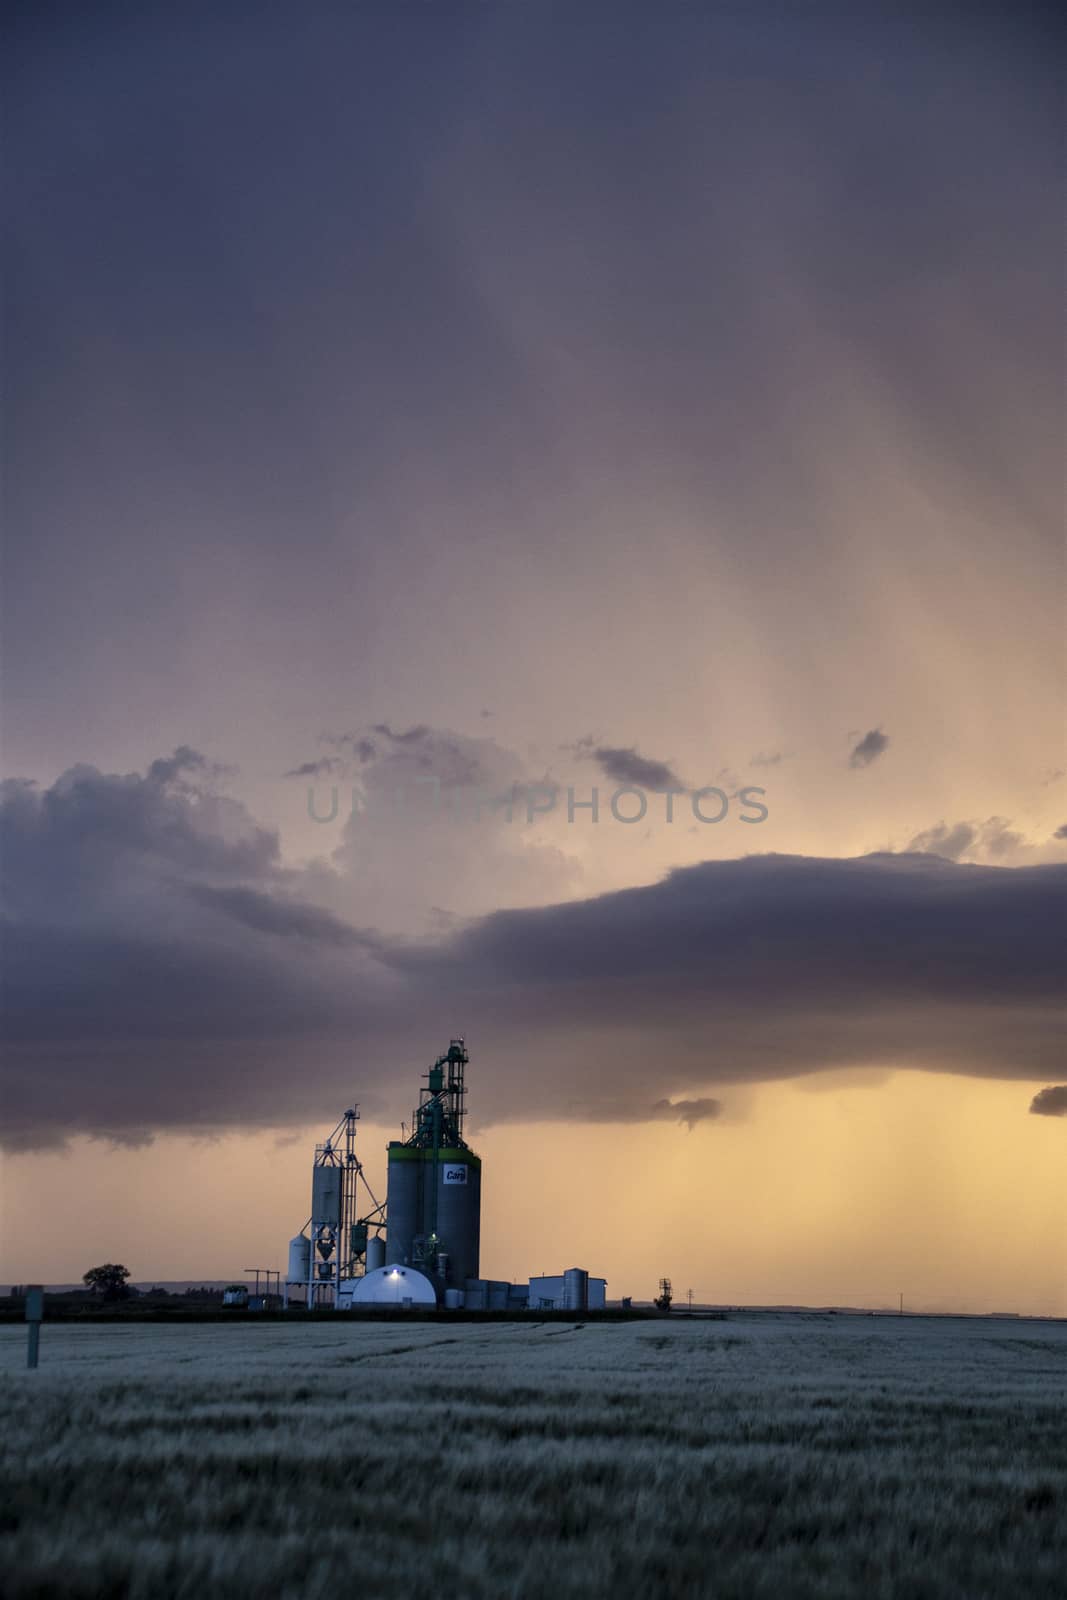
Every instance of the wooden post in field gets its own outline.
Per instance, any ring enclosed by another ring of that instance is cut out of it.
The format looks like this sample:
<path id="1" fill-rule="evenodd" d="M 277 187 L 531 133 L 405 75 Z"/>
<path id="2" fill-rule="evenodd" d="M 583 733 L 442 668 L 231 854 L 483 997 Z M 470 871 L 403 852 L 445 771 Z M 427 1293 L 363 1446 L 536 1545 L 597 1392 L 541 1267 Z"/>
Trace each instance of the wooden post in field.
<path id="1" fill-rule="evenodd" d="M 43 1317 L 43 1287 L 38 1285 L 30 1285 L 26 1287 L 25 1302 L 25 1316 L 28 1326 L 27 1367 L 36 1370 L 38 1363 L 40 1328 Z"/>

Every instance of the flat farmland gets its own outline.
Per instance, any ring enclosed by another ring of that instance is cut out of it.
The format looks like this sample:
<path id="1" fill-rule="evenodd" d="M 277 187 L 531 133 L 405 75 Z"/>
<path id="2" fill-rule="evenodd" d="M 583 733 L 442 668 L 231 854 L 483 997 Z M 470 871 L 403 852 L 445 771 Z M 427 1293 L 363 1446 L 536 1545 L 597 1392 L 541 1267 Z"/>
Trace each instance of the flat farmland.
<path id="1" fill-rule="evenodd" d="M 44 1325 L 39 1371 L 25 1371 L 25 1329 L 0 1327 L 0 1581 L 8 1600 L 30 1597 L 372 1596 L 441 1597 L 711 1596 L 749 1600 L 786 1596 L 975 1600 L 1062 1595 L 1067 1562 L 1067 1324 L 1040 1321 L 896 1318 L 750 1313 L 713 1321 L 438 1323 L 283 1322 L 170 1325 Z"/>

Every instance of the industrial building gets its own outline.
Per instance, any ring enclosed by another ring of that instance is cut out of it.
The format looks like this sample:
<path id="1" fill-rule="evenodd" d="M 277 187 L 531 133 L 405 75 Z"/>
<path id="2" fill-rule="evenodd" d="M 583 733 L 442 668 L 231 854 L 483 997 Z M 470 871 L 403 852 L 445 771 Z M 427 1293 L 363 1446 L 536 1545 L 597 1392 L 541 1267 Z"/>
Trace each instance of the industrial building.
<path id="1" fill-rule="evenodd" d="M 300 1300 L 310 1309 L 324 1305 L 348 1311 L 375 1305 L 480 1310 L 595 1310 L 605 1305 L 606 1281 L 578 1268 L 516 1284 L 480 1278 L 481 1161 L 464 1139 L 467 1051 L 460 1037 L 431 1065 L 412 1116 L 410 1135 L 387 1145 L 387 1200 L 381 1204 L 372 1192 L 356 1152 L 357 1107 L 347 1110 L 329 1137 L 316 1147 L 313 1169 L 311 1218 L 290 1242 L 284 1304 Z"/>
<path id="2" fill-rule="evenodd" d="M 561 1275 L 530 1278 L 528 1288 L 528 1305 L 531 1310 L 543 1309 L 575 1310 L 579 1311 L 604 1309 L 606 1304 L 606 1279 L 591 1276 L 582 1268 L 569 1268 Z"/>

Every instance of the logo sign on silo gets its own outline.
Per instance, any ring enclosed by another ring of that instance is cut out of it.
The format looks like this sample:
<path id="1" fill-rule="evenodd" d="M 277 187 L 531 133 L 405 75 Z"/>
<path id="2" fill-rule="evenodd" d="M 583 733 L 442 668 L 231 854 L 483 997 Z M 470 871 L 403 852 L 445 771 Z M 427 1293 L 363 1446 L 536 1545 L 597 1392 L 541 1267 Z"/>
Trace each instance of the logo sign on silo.
<path id="1" fill-rule="evenodd" d="M 442 1169 L 442 1180 L 445 1185 L 458 1185 L 467 1183 L 467 1166 L 460 1164 L 445 1164 Z"/>

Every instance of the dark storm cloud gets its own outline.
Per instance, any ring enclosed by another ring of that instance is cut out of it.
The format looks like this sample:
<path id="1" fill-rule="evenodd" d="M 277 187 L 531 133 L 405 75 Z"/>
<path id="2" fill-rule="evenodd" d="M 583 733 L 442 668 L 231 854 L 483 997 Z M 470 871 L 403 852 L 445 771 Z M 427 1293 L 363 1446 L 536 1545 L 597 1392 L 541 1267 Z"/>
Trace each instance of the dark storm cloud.
<path id="1" fill-rule="evenodd" d="M 372 729 L 386 743 L 377 743 L 362 733 L 323 733 L 319 742 L 348 753 L 359 766 L 358 781 L 370 785 L 412 777 L 427 781 L 436 778 L 444 789 L 478 785 L 490 780 L 490 769 L 495 766 L 493 740 L 473 739 L 421 723 L 399 733 L 384 722 Z M 284 773 L 284 777 L 312 779 L 344 776 L 354 770 L 342 755 L 330 755 L 302 763 Z"/>
<path id="2" fill-rule="evenodd" d="M 204 756 L 186 745 L 177 748 L 171 757 L 157 759 L 150 766 L 148 776 L 151 781 L 160 784 L 164 784 L 173 780 L 183 773 L 202 774 L 209 770 L 209 764 Z"/>
<path id="3" fill-rule="evenodd" d="M 390 740 L 395 745 L 409 745 L 421 742 L 430 737 L 431 731 L 427 726 L 420 724 L 412 727 L 404 732 L 396 732 L 386 723 L 374 724 L 374 731 Z"/>
<path id="4" fill-rule="evenodd" d="M 318 778 L 343 773 L 344 769 L 344 763 L 339 757 L 322 757 L 315 760 L 307 761 L 287 771 L 282 775 L 286 778 Z"/>
<path id="5" fill-rule="evenodd" d="M 1067 1116 L 1067 1085 L 1045 1087 L 1033 1099 L 1029 1108 L 1031 1114 L 1049 1116 Z"/>
<path id="6" fill-rule="evenodd" d="M 365 764 L 375 759 L 379 751 L 373 740 L 363 734 L 355 733 L 325 733 L 320 736 L 319 742 L 337 749 L 349 749 L 360 764 Z"/>
<path id="7" fill-rule="evenodd" d="M 666 763 L 643 755 L 634 747 L 615 747 L 598 744 L 588 735 L 569 748 L 596 761 L 604 775 L 620 785 L 631 785 L 658 792 L 669 790 L 682 791 L 686 787 Z"/>
<path id="8" fill-rule="evenodd" d="M 4 1137 L 22 1145 L 54 1140 L 58 1113 L 64 1132 L 250 1124 L 277 1126 L 328 1113 L 357 1089 L 366 1107 L 399 1116 L 411 1068 L 452 1033 L 467 1032 L 478 1055 L 478 1107 L 481 1117 L 595 1115 L 606 1104 L 627 1121 L 648 1113 L 651 1089 L 691 1119 L 711 1086 L 771 1079 L 833 1066 L 911 1066 L 1003 1077 L 1048 1077 L 1062 1058 L 1062 904 L 1067 868 L 962 866 L 927 855 L 879 855 L 841 861 L 767 855 L 681 868 L 654 885 L 536 909 L 494 912 L 430 943 L 388 939 L 350 925 L 314 903 L 315 878 L 281 866 L 276 838 L 234 803 L 192 787 L 186 763 L 166 779 L 74 769 L 46 791 L 9 785 L 0 808 L 0 849 L 5 868 Z"/>
<path id="9" fill-rule="evenodd" d="M 863 768 L 868 766 L 884 753 L 889 744 L 889 738 L 878 729 L 872 729 L 865 734 L 852 749 L 848 764 L 853 768 Z"/>
<path id="10" fill-rule="evenodd" d="M 610 1099 L 582 1102 L 581 1109 L 582 1120 L 590 1122 L 617 1122 L 640 1123 L 652 1121 L 666 1121 L 684 1125 L 691 1131 L 699 1122 L 714 1120 L 722 1113 L 722 1103 L 717 1099 L 706 1097 L 673 1101 L 665 1097 L 652 1104 L 635 1102 L 628 1098 L 624 1101 Z"/>
<path id="11" fill-rule="evenodd" d="M 722 1106 L 720 1100 L 704 1097 L 697 1099 L 672 1102 L 667 1099 L 660 1100 L 651 1108 L 650 1119 L 673 1121 L 686 1125 L 690 1132 L 701 1122 L 715 1119 L 721 1114 Z"/>
<path id="12" fill-rule="evenodd" d="M 376 942 L 373 937 L 345 923 L 328 911 L 308 904 L 288 901 L 275 895 L 244 887 L 219 888 L 209 884 L 191 885 L 185 892 L 195 901 L 246 928 L 288 939 L 294 938 L 331 946 L 373 948 Z"/>

